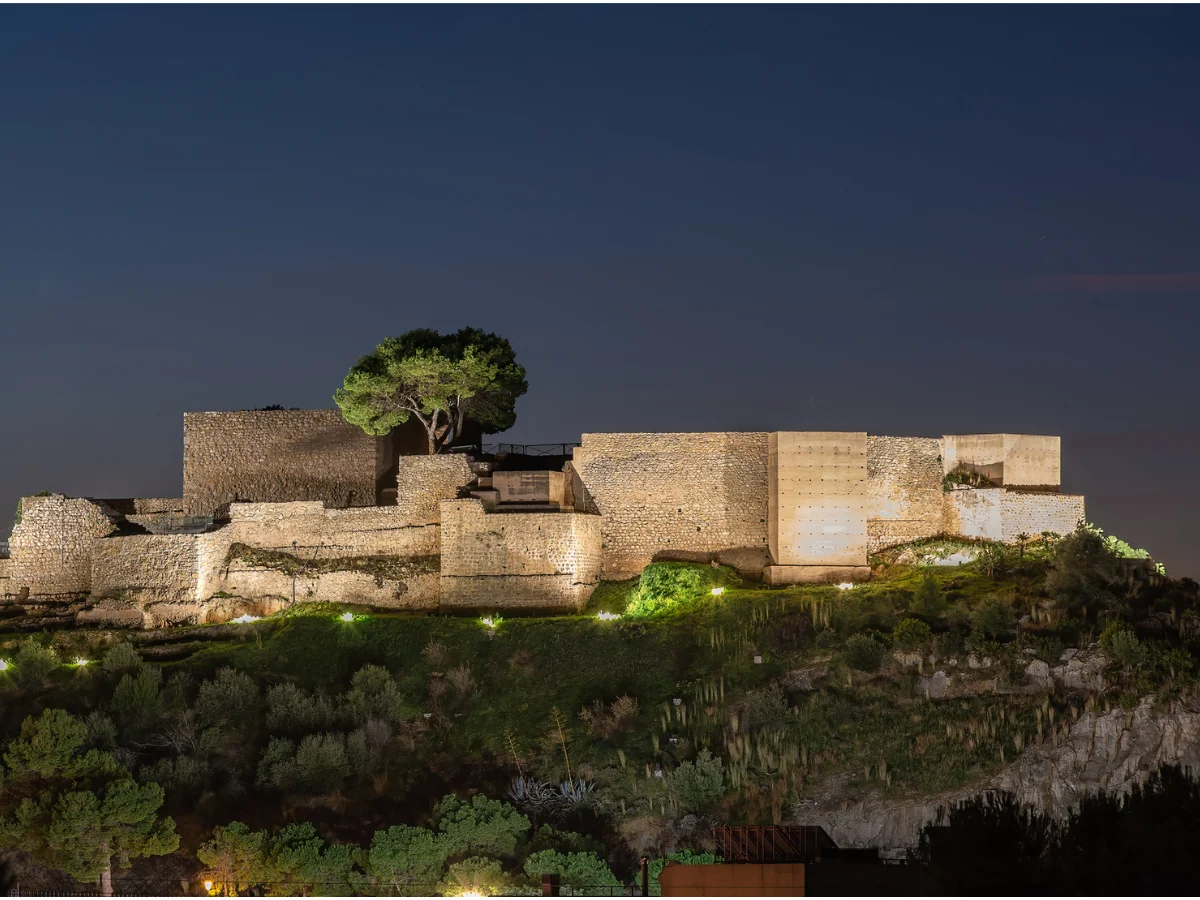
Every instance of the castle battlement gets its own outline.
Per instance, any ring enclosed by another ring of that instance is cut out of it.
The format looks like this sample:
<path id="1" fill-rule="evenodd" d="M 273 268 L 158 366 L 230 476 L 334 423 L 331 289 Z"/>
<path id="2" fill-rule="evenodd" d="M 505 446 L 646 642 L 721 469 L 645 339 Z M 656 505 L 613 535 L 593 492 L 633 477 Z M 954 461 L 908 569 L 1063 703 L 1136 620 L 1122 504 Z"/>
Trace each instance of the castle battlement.
<path id="1" fill-rule="evenodd" d="M 57 496 L 28 498 L 0 572 L 0 592 L 54 600 L 90 595 L 94 621 L 190 622 L 220 620 L 251 608 L 267 611 L 297 600 L 319 600 L 408 609 L 471 608 L 578 609 L 601 579 L 629 579 L 655 560 L 718 562 L 770 583 L 853 581 L 869 578 L 868 556 L 883 548 L 938 534 L 1012 542 L 1020 535 L 1070 532 L 1084 518 L 1084 499 L 1062 493 L 1059 437 L 1011 434 L 892 437 L 849 432 L 589 433 L 556 468 L 536 468 L 537 461 L 474 454 L 400 455 L 401 441 L 368 437 L 330 410 L 273 410 L 230 413 L 190 413 L 185 416 L 184 497 L 177 499 L 91 501 Z"/>

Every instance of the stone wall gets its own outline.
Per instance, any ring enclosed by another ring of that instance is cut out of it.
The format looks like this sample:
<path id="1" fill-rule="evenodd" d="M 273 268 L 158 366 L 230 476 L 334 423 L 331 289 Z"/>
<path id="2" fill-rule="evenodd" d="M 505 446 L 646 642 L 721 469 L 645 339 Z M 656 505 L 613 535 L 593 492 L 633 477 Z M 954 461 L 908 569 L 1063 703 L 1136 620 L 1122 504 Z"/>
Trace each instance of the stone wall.
<path id="1" fill-rule="evenodd" d="M 577 610 L 585 604 L 600 577 L 602 533 L 598 515 L 574 512 L 522 512 L 486 513 L 480 500 L 446 500 L 441 503 L 441 606 L 446 607 L 481 609 L 525 608 L 546 610 L 559 609 Z"/>
<path id="2" fill-rule="evenodd" d="M 195 599 L 198 577 L 198 545 L 201 534 L 136 534 L 111 536 L 95 539 L 92 546 L 92 594 L 95 599 L 109 598 L 122 600 L 142 609 L 161 603 L 187 603 Z"/>
<path id="3" fill-rule="evenodd" d="M 22 520 L 14 527 L 10 540 L 10 591 L 15 594 L 27 587 L 33 597 L 70 597 L 88 593 L 91 589 L 93 540 L 116 532 L 120 518 L 113 510 L 95 501 L 56 495 L 22 498 Z"/>
<path id="4" fill-rule="evenodd" d="M 184 500 L 189 515 L 212 515 L 232 501 L 281 502 L 296 500 L 321 500 L 331 507 L 372 506 L 376 501 L 377 455 L 391 445 L 366 434 L 360 428 L 346 423 L 338 409 L 184 413 Z"/>
<path id="5" fill-rule="evenodd" d="M 962 489 L 949 491 L 944 494 L 945 506 L 944 530 L 946 534 L 997 541 L 1002 540 L 1004 531 L 1002 511 L 1005 488 L 987 488 L 983 489 Z"/>
<path id="6" fill-rule="evenodd" d="M 126 499 L 104 499 L 96 501 L 112 509 L 124 518 L 126 522 L 152 533 L 164 533 L 182 528 L 187 520 L 184 498 L 128 498 Z"/>
<path id="7" fill-rule="evenodd" d="M 1051 493 L 1007 491 L 1002 499 L 1002 517 L 1004 528 L 1002 540 L 1012 542 L 1021 533 L 1037 536 L 1044 531 L 1050 531 L 1060 535 L 1070 534 L 1085 517 L 1085 504 L 1083 496 Z"/>
<path id="8" fill-rule="evenodd" d="M 328 510 L 319 502 L 231 504 L 229 523 L 200 537 L 196 599 L 204 603 L 220 593 L 244 598 L 338 602 L 407 609 L 427 609 L 437 606 L 439 531 L 437 524 L 413 523 L 400 506 Z"/>
<path id="9" fill-rule="evenodd" d="M 948 534 L 1013 543 L 1018 534 L 1040 535 L 1044 530 L 1064 535 L 1073 531 L 1086 512 L 1083 496 L 1040 492 L 1024 492 L 998 488 L 952 490 L 944 494 L 945 511 L 944 530 Z"/>
<path id="10" fill-rule="evenodd" d="M 408 456 L 400 457 L 397 477 L 396 504 L 407 521 L 416 524 L 435 524 L 439 522 L 439 501 L 447 499 L 454 499 L 459 495 L 459 491 L 472 483 L 476 477 L 471 468 L 468 455 L 455 453 L 429 456 Z"/>
<path id="11" fill-rule="evenodd" d="M 942 451 L 941 441 L 935 438 L 867 436 L 868 550 L 874 552 L 882 548 L 940 534 L 943 528 Z"/>
<path id="12" fill-rule="evenodd" d="M 645 433 L 583 434 L 581 446 L 574 450 L 572 466 L 578 476 L 572 491 L 575 506 L 603 515 L 603 577 L 613 579 L 633 577 L 654 559 L 715 560 L 757 577 L 768 562 L 768 502 L 767 433 Z"/>

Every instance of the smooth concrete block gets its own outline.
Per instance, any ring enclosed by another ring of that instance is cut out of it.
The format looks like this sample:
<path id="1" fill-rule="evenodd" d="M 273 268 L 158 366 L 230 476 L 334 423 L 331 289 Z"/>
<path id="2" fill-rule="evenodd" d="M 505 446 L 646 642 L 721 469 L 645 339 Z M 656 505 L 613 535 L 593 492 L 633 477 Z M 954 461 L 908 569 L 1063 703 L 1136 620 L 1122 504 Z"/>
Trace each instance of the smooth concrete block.
<path id="1" fill-rule="evenodd" d="M 763 579 L 766 584 L 775 585 L 810 583 L 828 584 L 849 583 L 860 583 L 870 579 L 871 571 L 869 566 L 807 566 L 773 565 L 764 568 Z"/>
<path id="2" fill-rule="evenodd" d="M 768 531 L 772 562 L 781 566 L 853 566 L 866 564 L 868 491 L 867 484 L 866 432 L 773 432 L 768 436 Z"/>

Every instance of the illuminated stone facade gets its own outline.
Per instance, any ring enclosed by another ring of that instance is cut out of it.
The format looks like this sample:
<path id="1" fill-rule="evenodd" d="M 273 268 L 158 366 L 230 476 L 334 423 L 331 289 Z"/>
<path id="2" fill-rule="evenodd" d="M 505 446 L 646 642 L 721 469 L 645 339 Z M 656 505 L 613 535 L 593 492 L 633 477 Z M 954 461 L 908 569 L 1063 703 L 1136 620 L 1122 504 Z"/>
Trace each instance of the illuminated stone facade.
<path id="1" fill-rule="evenodd" d="M 92 500 L 55 496 L 27 498 L 11 540 L 11 557 L 0 564 L 0 592 L 54 600 L 90 596 L 89 621 L 172 623 L 213 621 L 312 600 L 407 609 L 579 609 L 600 579 L 631 578 L 655 560 L 715 561 L 771 583 L 860 580 L 869 576 L 869 555 L 887 546 L 941 534 L 996 540 L 1072 530 L 1084 515 L 1083 497 L 1061 494 L 1058 437 L 1003 434 L 930 438 L 874 436 L 861 432 L 587 433 L 562 471 L 493 470 L 495 462 L 462 454 L 385 458 L 385 446 L 338 421 L 334 410 L 188 414 L 183 499 Z M 966 471 L 995 486 L 968 488 L 956 483 Z"/>

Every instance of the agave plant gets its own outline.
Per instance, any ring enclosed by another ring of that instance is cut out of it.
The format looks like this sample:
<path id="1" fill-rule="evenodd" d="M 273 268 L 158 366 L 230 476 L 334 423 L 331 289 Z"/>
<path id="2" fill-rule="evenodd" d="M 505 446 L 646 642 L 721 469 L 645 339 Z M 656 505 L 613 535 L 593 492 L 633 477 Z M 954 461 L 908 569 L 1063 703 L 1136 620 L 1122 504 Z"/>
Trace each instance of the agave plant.
<path id="1" fill-rule="evenodd" d="M 515 806 L 523 812 L 534 815 L 540 815 L 553 812 L 561 802 L 560 796 L 550 783 L 531 777 L 518 777 L 511 780 L 507 795 Z"/>
<path id="2" fill-rule="evenodd" d="M 594 783 L 580 779 L 573 782 L 565 781 L 559 785 L 557 793 L 558 802 L 564 810 L 588 807 L 593 801 L 595 787 Z"/>

